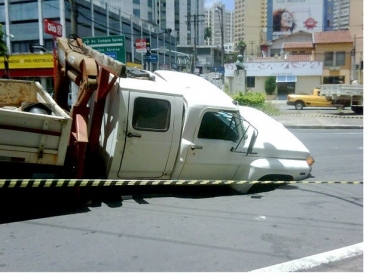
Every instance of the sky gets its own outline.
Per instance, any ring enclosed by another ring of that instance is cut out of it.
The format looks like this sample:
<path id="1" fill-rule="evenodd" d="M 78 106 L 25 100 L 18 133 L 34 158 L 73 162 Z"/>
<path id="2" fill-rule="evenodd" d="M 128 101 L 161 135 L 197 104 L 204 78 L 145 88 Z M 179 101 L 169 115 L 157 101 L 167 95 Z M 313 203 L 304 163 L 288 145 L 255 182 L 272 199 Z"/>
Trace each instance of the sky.
<path id="1" fill-rule="evenodd" d="M 221 1 L 225 6 L 225 10 L 230 11 L 234 10 L 234 1 L 236 0 L 205 0 L 204 3 L 205 7 L 211 7 L 214 2 L 217 3 Z"/>

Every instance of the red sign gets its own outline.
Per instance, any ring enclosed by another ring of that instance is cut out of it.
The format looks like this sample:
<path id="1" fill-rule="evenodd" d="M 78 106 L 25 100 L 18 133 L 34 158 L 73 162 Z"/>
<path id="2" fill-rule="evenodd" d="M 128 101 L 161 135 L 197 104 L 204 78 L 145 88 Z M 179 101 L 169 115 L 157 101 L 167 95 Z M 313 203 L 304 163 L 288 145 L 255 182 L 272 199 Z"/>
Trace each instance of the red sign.
<path id="1" fill-rule="evenodd" d="M 309 18 L 304 22 L 304 26 L 305 25 L 307 29 L 313 29 L 315 27 L 316 27 L 317 20 L 316 22 L 313 18 Z"/>
<path id="2" fill-rule="evenodd" d="M 62 25 L 56 22 L 46 19 L 44 19 L 44 32 L 51 35 L 59 37 L 62 37 Z"/>
<path id="3" fill-rule="evenodd" d="M 146 51 L 151 49 L 150 48 L 150 40 L 145 38 L 139 38 L 141 39 L 136 39 L 135 42 L 135 48 L 137 52 L 148 52 Z M 149 46 L 149 49 L 148 48 Z"/>

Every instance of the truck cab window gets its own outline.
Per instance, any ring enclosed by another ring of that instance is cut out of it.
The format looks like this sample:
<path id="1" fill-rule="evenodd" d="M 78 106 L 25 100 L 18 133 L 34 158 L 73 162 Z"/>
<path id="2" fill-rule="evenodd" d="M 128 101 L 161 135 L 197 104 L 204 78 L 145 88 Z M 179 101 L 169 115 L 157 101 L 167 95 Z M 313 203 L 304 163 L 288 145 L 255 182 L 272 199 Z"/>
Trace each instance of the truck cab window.
<path id="1" fill-rule="evenodd" d="M 163 132 L 168 130 L 170 122 L 171 107 L 170 102 L 165 100 L 140 97 L 139 96 L 136 100 L 135 98 L 134 107 L 132 125 L 134 129 L 140 130 L 151 131 L 159 131 Z"/>
<path id="2" fill-rule="evenodd" d="M 234 117 L 232 113 L 224 112 L 206 112 L 203 117 L 201 123 L 198 134 L 198 138 L 211 139 L 227 140 L 232 141 L 237 141 L 239 137 L 238 132 L 237 124 Z"/>

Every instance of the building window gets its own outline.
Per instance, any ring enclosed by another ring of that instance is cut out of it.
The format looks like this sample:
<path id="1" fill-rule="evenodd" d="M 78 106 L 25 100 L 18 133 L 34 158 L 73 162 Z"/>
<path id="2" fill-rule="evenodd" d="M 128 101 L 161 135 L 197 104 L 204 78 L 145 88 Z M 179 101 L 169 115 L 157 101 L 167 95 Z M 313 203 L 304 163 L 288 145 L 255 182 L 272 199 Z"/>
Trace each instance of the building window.
<path id="1" fill-rule="evenodd" d="M 246 79 L 246 84 L 248 88 L 254 88 L 255 86 L 255 77 L 253 76 L 247 76 Z"/>
<path id="2" fill-rule="evenodd" d="M 343 50 L 343 52 L 336 52 L 335 55 L 336 57 L 335 62 L 335 66 L 344 66 L 345 64 L 345 55 L 346 57 L 345 53 L 346 54 Z"/>
<path id="3" fill-rule="evenodd" d="M 136 17 L 140 17 L 140 9 L 133 9 L 133 13 Z"/>
<path id="4" fill-rule="evenodd" d="M 297 82 L 297 76 L 288 76 L 282 75 L 284 76 L 278 76 L 276 77 L 276 81 L 277 83 L 292 82 Z"/>
<path id="5" fill-rule="evenodd" d="M 324 66 L 333 66 L 334 64 L 334 52 L 325 52 L 324 55 Z"/>
<path id="6" fill-rule="evenodd" d="M 345 76 L 327 76 L 323 77 L 323 84 L 344 84 L 345 82 Z"/>
<path id="7" fill-rule="evenodd" d="M 133 3 L 136 4 L 140 4 L 140 0 L 133 0 Z"/>
<path id="8" fill-rule="evenodd" d="M 341 51 L 337 52 L 325 52 L 324 55 L 324 66 L 344 66 L 345 64 L 346 53 L 344 51 Z"/>

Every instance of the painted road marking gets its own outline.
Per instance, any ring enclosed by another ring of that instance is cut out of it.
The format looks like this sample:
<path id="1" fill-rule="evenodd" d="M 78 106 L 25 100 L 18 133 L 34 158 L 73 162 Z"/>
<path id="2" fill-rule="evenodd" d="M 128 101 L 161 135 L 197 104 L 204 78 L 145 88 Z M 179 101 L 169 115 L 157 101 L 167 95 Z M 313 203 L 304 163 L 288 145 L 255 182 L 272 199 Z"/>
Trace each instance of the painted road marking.
<path id="1" fill-rule="evenodd" d="M 349 258 L 355 257 L 363 254 L 363 243 L 359 243 L 354 245 L 346 247 L 341 248 L 334 250 L 298 259 L 287 262 L 266 267 L 250 271 L 251 272 L 293 272 L 301 270 L 305 270 L 309 269 L 325 264 L 342 260 Z"/>

